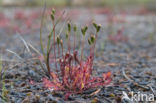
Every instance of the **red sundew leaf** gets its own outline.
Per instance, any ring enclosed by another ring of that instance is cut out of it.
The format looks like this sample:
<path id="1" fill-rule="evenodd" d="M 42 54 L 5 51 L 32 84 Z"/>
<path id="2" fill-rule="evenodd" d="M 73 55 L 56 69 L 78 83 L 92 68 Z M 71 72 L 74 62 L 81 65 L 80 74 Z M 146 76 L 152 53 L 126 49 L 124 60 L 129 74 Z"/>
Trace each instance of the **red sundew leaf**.
<path id="1" fill-rule="evenodd" d="M 107 75 L 107 77 L 111 77 L 112 73 L 110 72 L 108 72 Z"/>
<path id="2" fill-rule="evenodd" d="M 53 79 L 57 79 L 57 77 L 55 73 L 53 72 L 50 73 Z"/>
<path id="3" fill-rule="evenodd" d="M 53 83 L 49 80 L 47 78 L 43 78 L 42 81 L 43 81 L 43 85 L 47 88 L 51 88 L 55 87 Z"/>
<path id="4" fill-rule="evenodd" d="M 64 78 L 63 76 L 64 83 L 68 88 L 69 86 L 69 82 L 68 81 L 70 77 L 69 76 L 69 67 L 66 66 L 64 72 Z"/>
<path id="5" fill-rule="evenodd" d="M 95 77 L 91 77 L 93 78 L 89 78 L 91 79 L 86 82 L 89 83 L 95 82 L 96 78 Z"/>
<path id="6" fill-rule="evenodd" d="M 64 77 L 64 83 L 63 81 L 64 85 L 65 86 L 69 88 L 69 86 L 68 79 Z"/>
<path id="7" fill-rule="evenodd" d="M 46 88 L 56 90 L 63 90 L 63 89 L 60 83 L 56 82 L 58 83 L 54 83 L 47 79 L 48 78 L 44 78 L 42 79 L 43 83 L 43 84 Z"/>
<path id="8" fill-rule="evenodd" d="M 77 68 L 75 67 L 74 67 L 70 70 L 72 70 L 71 73 L 73 81 L 76 76 L 77 72 Z"/>
<path id="9" fill-rule="evenodd" d="M 104 73 L 103 76 L 103 80 L 106 80 L 111 78 L 112 73 L 110 72 L 106 72 L 108 73 Z"/>
<path id="10" fill-rule="evenodd" d="M 55 90 L 63 90 L 62 84 L 58 82 L 56 83 L 55 84 Z"/>
<path id="11" fill-rule="evenodd" d="M 72 84 L 72 88 L 73 87 L 77 84 L 78 80 L 77 76 L 75 76 L 75 78 Z"/>
<path id="12" fill-rule="evenodd" d="M 59 90 L 70 91 L 69 95 L 68 92 L 65 97 L 68 98 L 71 93 L 76 93 L 81 92 L 87 89 L 95 88 L 99 86 L 104 86 L 111 82 L 111 72 L 110 72 L 103 74 L 103 77 L 94 77 L 90 74 L 92 74 L 92 65 L 93 61 L 92 56 L 89 56 L 87 60 L 88 61 L 80 61 L 80 64 L 70 65 L 70 63 L 70 62 L 74 62 L 71 60 L 69 61 L 71 54 L 66 54 L 65 58 L 62 59 L 60 63 L 60 68 L 61 72 L 60 75 L 56 72 L 57 73 L 52 72 L 51 75 L 51 76 L 53 79 L 52 81 L 46 80 L 45 81 L 45 86 L 49 88 L 51 87 L 52 88 L 55 90 Z M 61 76 L 59 80 L 58 76 Z M 70 66 L 70 68 L 68 67 Z"/>
<path id="13" fill-rule="evenodd" d="M 111 78 L 107 80 L 103 83 L 103 85 L 107 85 L 110 84 L 111 80 L 112 82 L 112 78 Z"/>
<path id="14" fill-rule="evenodd" d="M 95 88 L 101 86 L 103 86 L 103 83 L 98 83 L 100 82 L 96 83 L 95 83 L 90 86 L 90 88 Z"/>
<path id="15" fill-rule="evenodd" d="M 85 81 L 88 81 L 90 77 L 90 75 L 91 74 L 87 73 L 85 75 Z"/>
<path id="16" fill-rule="evenodd" d="M 81 81 L 80 90 L 82 90 L 85 86 L 86 85 L 82 82 Z"/>
<path id="17" fill-rule="evenodd" d="M 77 71 L 75 74 L 73 82 L 73 86 L 75 86 L 79 84 L 81 82 L 79 82 L 81 77 L 80 74 L 80 70 L 79 72 L 78 67 L 76 71 Z"/>
<path id="18" fill-rule="evenodd" d="M 53 82 L 57 84 L 61 84 L 58 82 L 60 82 L 58 76 L 53 72 L 51 72 L 51 77 L 53 78 Z"/>

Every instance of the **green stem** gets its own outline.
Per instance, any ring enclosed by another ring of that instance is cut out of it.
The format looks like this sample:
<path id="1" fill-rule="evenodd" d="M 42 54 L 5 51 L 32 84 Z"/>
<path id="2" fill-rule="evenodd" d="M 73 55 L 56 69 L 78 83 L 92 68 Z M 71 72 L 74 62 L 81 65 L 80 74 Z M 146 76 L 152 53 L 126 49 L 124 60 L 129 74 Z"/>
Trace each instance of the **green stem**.
<path id="1" fill-rule="evenodd" d="M 40 33 L 40 42 L 41 50 L 43 54 L 45 61 L 46 59 L 43 43 L 42 38 L 42 31 L 44 20 L 44 16 L 46 8 L 46 2 L 43 10 L 41 22 Z"/>
<path id="2" fill-rule="evenodd" d="M 56 57 L 56 53 L 55 42 L 56 44 L 55 39 L 55 25 L 53 20 L 54 31 L 53 29 L 53 35 L 54 33 L 53 38 L 54 50 L 54 59 L 56 70 L 57 68 Z"/>
<path id="3" fill-rule="evenodd" d="M 96 32 L 95 39 L 95 41 L 93 45 L 92 51 L 93 59 L 94 57 L 94 53 L 96 52 L 95 48 L 96 44 L 96 41 L 98 37 L 98 32 Z"/>
<path id="4" fill-rule="evenodd" d="M 47 49 L 47 53 L 48 53 L 50 48 L 51 40 L 53 33 L 53 29 L 52 29 L 48 37 L 48 42 Z"/>

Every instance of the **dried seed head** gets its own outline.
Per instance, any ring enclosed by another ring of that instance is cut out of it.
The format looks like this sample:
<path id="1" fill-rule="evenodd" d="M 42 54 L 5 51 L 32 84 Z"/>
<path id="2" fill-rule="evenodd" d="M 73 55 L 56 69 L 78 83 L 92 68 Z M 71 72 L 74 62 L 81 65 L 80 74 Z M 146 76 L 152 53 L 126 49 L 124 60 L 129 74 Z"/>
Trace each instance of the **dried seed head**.
<path id="1" fill-rule="evenodd" d="M 85 33 L 88 29 L 88 26 L 85 26 L 84 31 L 85 29 Z"/>
<path id="2" fill-rule="evenodd" d="M 57 43 L 58 44 L 60 44 L 60 37 L 58 36 L 56 37 Z"/>
<path id="3" fill-rule="evenodd" d="M 88 31 L 88 26 L 84 26 L 86 27 L 81 28 L 81 33 L 82 31 L 83 36 L 85 36 L 87 29 Z"/>
<path id="4" fill-rule="evenodd" d="M 94 21 L 93 24 L 94 28 L 95 26 L 96 32 L 99 32 L 101 28 L 101 24 L 96 24 Z"/>
<path id="5" fill-rule="evenodd" d="M 93 25 L 97 30 L 97 25 L 94 21 L 93 24 Z"/>
<path id="6" fill-rule="evenodd" d="M 54 22 L 55 17 L 54 14 L 51 14 L 51 18 Z"/>
<path id="7" fill-rule="evenodd" d="M 51 34 L 49 34 L 48 37 L 49 40 L 51 38 Z"/>
<path id="8" fill-rule="evenodd" d="M 93 35 L 91 35 L 90 39 L 92 44 L 93 43 L 95 42 L 95 36 Z"/>
<path id="9" fill-rule="evenodd" d="M 68 25 L 68 32 L 71 32 L 71 25 L 69 21 L 67 25 Z"/>
<path id="10" fill-rule="evenodd" d="M 73 28 L 74 32 L 78 31 L 77 30 L 77 25 L 75 23 Z"/>
<path id="11" fill-rule="evenodd" d="M 53 8 L 52 10 L 52 14 L 55 14 L 55 9 Z"/>
<path id="12" fill-rule="evenodd" d="M 97 27 L 97 32 L 99 32 L 101 28 L 101 24 L 98 24 Z"/>
<path id="13" fill-rule="evenodd" d="M 55 16 L 55 9 L 52 9 L 51 14 L 51 18 L 54 22 Z"/>

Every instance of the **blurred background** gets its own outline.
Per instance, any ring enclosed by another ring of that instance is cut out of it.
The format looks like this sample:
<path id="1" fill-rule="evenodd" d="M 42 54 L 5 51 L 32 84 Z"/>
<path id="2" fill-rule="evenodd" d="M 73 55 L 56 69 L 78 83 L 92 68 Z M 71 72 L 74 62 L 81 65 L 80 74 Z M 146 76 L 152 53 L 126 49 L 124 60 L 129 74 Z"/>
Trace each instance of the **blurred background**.
<path id="1" fill-rule="evenodd" d="M 93 6 L 112 7 L 116 6 L 121 7 L 128 7 L 126 6 L 131 7 L 129 6 L 134 7 L 139 7 L 137 6 L 141 7 L 143 6 L 149 9 L 155 9 L 155 5 L 156 1 L 154 0 L 45 0 L 47 2 L 48 6 L 60 6 L 58 7 L 65 6 L 89 6 L 91 5 Z M 43 6 L 43 2 L 44 0 L 0 0 L 0 5 L 3 6 Z"/>
<path id="2" fill-rule="evenodd" d="M 66 22 L 68 17 L 68 19 L 69 19 L 80 26 L 86 25 L 86 24 L 90 25 L 93 20 L 97 22 L 98 23 L 102 24 L 103 29 L 102 33 L 107 35 L 111 34 L 115 34 L 122 29 L 123 33 L 133 39 L 136 39 L 137 37 L 132 35 L 143 34 L 151 34 L 150 37 L 152 38 L 156 31 L 155 29 L 156 27 L 156 20 L 155 16 L 156 10 L 156 0 L 0 0 L 0 45 L 4 44 L 4 46 L 7 38 L 8 40 L 8 34 L 11 38 L 13 34 L 21 34 L 31 42 L 34 40 L 33 37 L 38 40 L 40 36 L 35 34 L 39 34 L 42 14 L 45 2 L 46 4 L 46 11 L 45 15 L 47 18 L 45 23 L 44 24 L 45 31 L 43 31 L 45 35 L 48 35 L 48 33 L 51 29 L 50 14 L 51 9 L 54 8 L 56 9 L 56 15 L 57 17 L 61 15 L 63 11 L 66 11 L 66 15 L 62 17 L 62 21 L 60 24 L 58 31 L 59 33 L 60 26 L 61 28 L 65 20 Z M 28 35 L 23 35 L 23 34 L 27 34 Z M 148 29 L 144 29 L 148 27 Z M 101 41 L 103 41 L 102 39 L 101 37 Z"/>
<path id="3" fill-rule="evenodd" d="M 98 23 L 104 24 L 107 22 L 105 21 L 110 21 L 110 19 L 115 18 L 115 20 L 124 21 L 124 19 L 133 20 L 137 19 L 138 20 L 144 20 L 149 14 L 151 15 L 155 14 L 156 8 L 156 0 L 0 0 L 0 29 L 4 28 L 2 29 L 4 30 L 0 30 L 0 32 L 4 31 L 6 33 L 12 33 L 16 32 L 23 33 L 27 30 L 27 34 L 32 29 L 36 29 L 38 30 L 41 18 L 42 11 L 45 3 L 46 3 L 47 13 L 49 15 L 51 9 L 54 8 L 58 10 L 57 15 L 61 15 L 61 12 L 65 10 L 72 21 L 78 21 L 78 23 L 89 23 L 91 19 L 95 19 Z M 148 20 L 152 20 L 150 19 L 148 18 Z M 149 16 L 152 17 L 154 16 Z"/>
<path id="4" fill-rule="evenodd" d="M 0 5 L 3 6 L 43 6 L 43 2 L 45 1 L 47 2 L 47 6 L 64 7 L 78 7 L 82 6 L 87 7 L 93 6 L 94 7 L 102 7 L 119 8 L 125 8 L 129 7 L 134 8 L 143 7 L 150 10 L 156 10 L 156 0 L 0 0 Z"/>
<path id="5" fill-rule="evenodd" d="M 118 8 L 125 8 L 129 7 L 134 8 L 134 7 L 136 8 L 141 7 L 151 10 L 156 10 L 156 0 L 0 0 L 0 6 L 43 6 L 43 1 L 46 1 L 47 2 L 47 6 L 64 7 L 81 7 L 79 6 L 84 7 L 82 6 L 87 7 L 91 7 L 89 6 L 97 7 L 101 7 Z"/>

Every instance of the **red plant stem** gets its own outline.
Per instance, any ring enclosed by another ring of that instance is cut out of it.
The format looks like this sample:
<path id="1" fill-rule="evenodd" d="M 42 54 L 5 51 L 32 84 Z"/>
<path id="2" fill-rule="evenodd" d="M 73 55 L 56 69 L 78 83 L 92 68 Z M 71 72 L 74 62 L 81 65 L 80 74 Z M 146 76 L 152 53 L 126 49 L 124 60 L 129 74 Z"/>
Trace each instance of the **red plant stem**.
<path id="1" fill-rule="evenodd" d="M 50 69 L 51 71 L 49 63 L 49 58 L 50 52 L 48 52 L 47 56 L 46 60 L 47 58 L 46 63 L 46 65 L 48 70 L 49 76 L 51 73 Z"/>
<path id="2" fill-rule="evenodd" d="M 69 31 L 68 42 L 68 49 L 70 55 L 70 33 Z"/>
<path id="3" fill-rule="evenodd" d="M 96 31 L 95 41 L 93 45 L 90 49 L 90 55 L 92 58 L 92 62 L 94 59 L 94 53 L 95 51 L 94 50 L 96 45 L 96 41 L 98 37 L 98 33 Z M 93 64 L 94 63 L 91 63 L 91 68 Z M 89 71 L 92 73 L 92 70 Z"/>
<path id="4" fill-rule="evenodd" d="M 71 61 L 73 60 L 69 60 L 69 76 L 71 80 L 71 68 L 72 70 L 71 65 Z M 69 59 L 71 59 L 71 54 L 70 57 Z M 70 82 L 71 82 L 71 81 L 70 80 Z"/>
<path id="5" fill-rule="evenodd" d="M 63 44 L 61 43 L 62 55 L 63 59 L 64 58 L 63 53 L 64 52 L 63 49 Z"/>
<path id="6" fill-rule="evenodd" d="M 54 47 L 52 46 L 56 44 L 51 44 L 51 45 L 48 52 L 47 53 L 46 64 L 48 71 L 49 75 L 51 75 L 51 70 L 50 72 L 51 69 L 49 63 L 50 61 L 49 60 L 50 56 L 49 58 L 52 48 Z M 55 28 L 53 26 L 53 32 Z"/>
<path id="7" fill-rule="evenodd" d="M 85 37 L 83 35 L 83 39 L 81 45 L 82 43 L 81 54 L 81 62 L 83 58 L 83 53 L 84 45 Z M 80 62 L 80 64 L 81 64 L 81 63 Z"/>
<path id="8" fill-rule="evenodd" d="M 60 51 L 59 44 L 57 45 L 58 47 L 58 57 L 60 57 Z"/>
<path id="9" fill-rule="evenodd" d="M 74 50 L 72 51 L 75 51 L 75 45 L 76 41 L 75 38 L 76 32 L 74 32 Z"/>
<path id="10" fill-rule="evenodd" d="M 74 45 L 73 54 L 73 56 L 76 48 L 75 46 L 76 44 L 76 40 L 75 35 L 76 37 L 76 32 L 74 32 Z M 75 64 L 76 66 L 76 62 L 75 60 Z"/>

